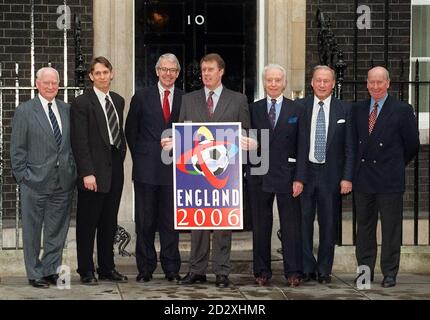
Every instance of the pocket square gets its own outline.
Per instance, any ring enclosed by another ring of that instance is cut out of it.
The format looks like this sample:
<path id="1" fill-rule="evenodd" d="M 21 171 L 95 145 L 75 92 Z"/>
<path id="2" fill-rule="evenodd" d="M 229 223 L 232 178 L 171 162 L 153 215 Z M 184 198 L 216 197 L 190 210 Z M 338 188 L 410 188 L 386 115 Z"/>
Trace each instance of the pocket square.
<path id="1" fill-rule="evenodd" d="M 293 163 L 297 162 L 296 161 L 296 159 L 294 158 L 288 158 L 288 162 Z"/>
<path id="2" fill-rule="evenodd" d="M 297 123 L 298 117 L 296 116 L 294 117 L 292 117 L 288 118 L 288 123 L 291 124 Z"/>
<path id="3" fill-rule="evenodd" d="M 344 119 L 340 119 L 336 122 L 339 123 L 344 123 L 347 121 Z"/>

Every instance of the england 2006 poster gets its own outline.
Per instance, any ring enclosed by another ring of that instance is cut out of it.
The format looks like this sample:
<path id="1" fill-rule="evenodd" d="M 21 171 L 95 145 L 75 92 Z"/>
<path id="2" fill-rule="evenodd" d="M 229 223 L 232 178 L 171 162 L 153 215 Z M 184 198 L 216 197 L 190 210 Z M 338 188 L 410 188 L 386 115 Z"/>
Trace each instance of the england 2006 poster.
<path id="1" fill-rule="evenodd" d="M 211 230 L 222 229 L 243 229 L 242 194 L 242 156 L 240 145 L 241 123 L 182 123 L 173 125 L 173 136 L 174 146 L 173 150 L 175 229 L 187 230 L 194 229 L 207 229 Z"/>

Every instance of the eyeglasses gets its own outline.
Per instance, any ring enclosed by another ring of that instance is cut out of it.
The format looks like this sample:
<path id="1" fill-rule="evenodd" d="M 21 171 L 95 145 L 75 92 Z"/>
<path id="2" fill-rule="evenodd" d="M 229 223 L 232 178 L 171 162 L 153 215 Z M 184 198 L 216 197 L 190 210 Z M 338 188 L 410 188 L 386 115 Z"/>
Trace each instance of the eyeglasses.
<path id="1" fill-rule="evenodd" d="M 173 73 L 177 73 L 178 71 L 178 69 L 176 68 L 172 68 L 160 67 L 157 69 L 164 73 L 168 73 L 169 72 L 173 74 Z"/>

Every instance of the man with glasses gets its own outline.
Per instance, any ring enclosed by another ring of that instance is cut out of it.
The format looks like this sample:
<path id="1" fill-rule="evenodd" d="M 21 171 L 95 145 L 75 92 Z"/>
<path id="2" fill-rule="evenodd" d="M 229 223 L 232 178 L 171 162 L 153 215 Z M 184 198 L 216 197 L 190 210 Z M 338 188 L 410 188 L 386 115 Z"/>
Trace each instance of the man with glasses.
<path id="1" fill-rule="evenodd" d="M 177 57 L 169 52 L 160 56 L 155 66 L 155 70 L 159 80 L 157 84 L 143 89 L 136 92 L 132 99 L 126 123 L 125 131 L 133 162 L 132 178 L 134 182 L 135 199 L 136 245 L 136 259 L 138 270 L 137 282 L 146 282 L 150 281 L 157 265 L 157 255 L 154 244 L 155 232 L 159 232 L 161 248 L 160 253 L 161 266 L 168 281 L 178 280 L 181 261 L 178 247 L 179 239 L 179 232 L 174 230 L 173 185 L 173 172 L 172 165 L 167 165 L 162 162 L 162 135 L 163 131 L 172 127 L 172 122 L 178 121 L 183 91 L 175 87 L 175 82 L 181 69 Z"/>

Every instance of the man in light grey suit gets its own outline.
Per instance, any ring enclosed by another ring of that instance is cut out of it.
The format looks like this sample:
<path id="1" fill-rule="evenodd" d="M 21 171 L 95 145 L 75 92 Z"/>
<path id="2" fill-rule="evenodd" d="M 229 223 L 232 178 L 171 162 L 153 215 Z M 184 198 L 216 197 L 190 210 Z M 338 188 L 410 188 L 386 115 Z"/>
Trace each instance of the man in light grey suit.
<path id="1" fill-rule="evenodd" d="M 38 70 L 36 84 L 38 91 L 38 96 L 22 104 L 16 109 L 12 125 L 11 143 L 10 150 L 13 174 L 21 189 L 21 199 L 23 230 L 23 245 L 25 265 L 30 285 L 37 288 L 48 288 L 50 284 L 57 285 L 58 275 L 57 268 L 61 265 L 63 249 L 69 225 L 71 202 L 76 176 L 76 169 L 70 143 L 69 105 L 55 98 L 58 92 L 59 84 L 59 74 L 54 68 L 46 67 Z M 41 239 L 43 225 L 43 255 L 40 260 Z"/>
<path id="2" fill-rule="evenodd" d="M 250 121 L 248 105 L 246 96 L 223 87 L 221 80 L 225 69 L 225 64 L 222 58 L 217 54 L 208 54 L 202 58 L 200 64 L 204 88 L 200 90 L 183 95 L 179 122 L 189 121 L 196 122 L 241 122 L 244 129 L 248 129 L 250 125 Z M 206 270 L 208 265 L 210 246 L 210 230 L 197 230 L 191 232 L 191 250 L 189 264 L 189 273 L 183 278 L 179 280 L 179 284 L 192 284 L 196 282 L 206 282 Z M 213 272 L 216 274 L 216 287 L 227 287 L 229 284 L 228 276 L 230 272 L 231 231 L 227 230 L 213 230 L 212 249 Z"/>

